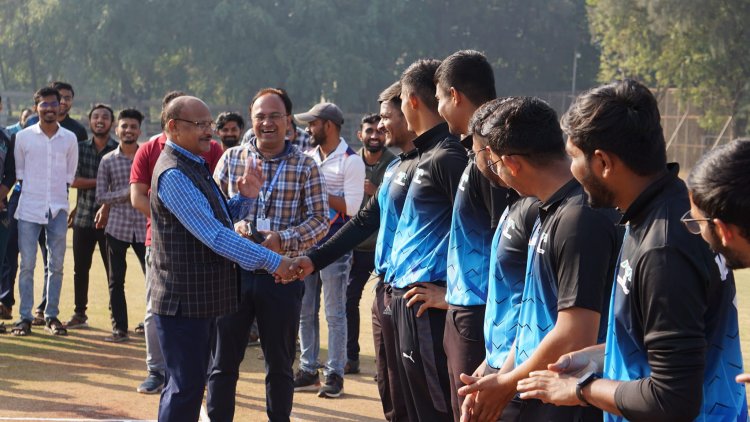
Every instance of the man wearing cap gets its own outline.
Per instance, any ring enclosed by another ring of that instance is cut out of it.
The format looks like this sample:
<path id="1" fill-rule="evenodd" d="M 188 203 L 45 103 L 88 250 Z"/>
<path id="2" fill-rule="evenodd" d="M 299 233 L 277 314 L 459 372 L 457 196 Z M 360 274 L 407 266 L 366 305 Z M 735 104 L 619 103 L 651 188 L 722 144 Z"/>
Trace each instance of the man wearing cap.
<path id="1" fill-rule="evenodd" d="M 346 292 L 351 264 L 351 251 L 328 266 L 305 278 L 305 292 L 303 297 L 299 332 L 301 353 L 299 370 L 294 379 L 295 391 L 317 390 L 320 397 L 339 397 L 343 389 L 343 377 L 346 360 Z M 306 153 L 316 161 L 324 177 L 328 195 L 330 224 L 328 233 L 318 244 L 323 243 L 348 221 L 358 210 L 364 194 L 365 167 L 362 160 L 339 135 L 344 121 L 342 111 L 333 103 L 320 103 L 311 108 L 308 112 L 295 115 L 296 120 L 307 123 L 313 149 Z M 327 361 L 324 367 L 325 385 L 321 386 L 318 376 L 319 332 L 318 313 L 320 305 L 320 292 L 322 286 L 329 336 Z"/>

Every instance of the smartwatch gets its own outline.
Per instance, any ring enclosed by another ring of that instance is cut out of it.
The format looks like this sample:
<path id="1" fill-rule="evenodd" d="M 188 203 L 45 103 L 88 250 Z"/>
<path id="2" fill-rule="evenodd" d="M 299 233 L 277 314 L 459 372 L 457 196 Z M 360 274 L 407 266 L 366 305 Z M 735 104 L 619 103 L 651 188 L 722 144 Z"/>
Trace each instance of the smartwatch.
<path id="1" fill-rule="evenodd" d="M 594 371 L 590 371 L 585 374 L 578 379 L 576 385 L 576 395 L 579 400 L 586 405 L 591 405 L 585 398 L 582 392 L 583 388 L 595 380 L 600 378 Z"/>

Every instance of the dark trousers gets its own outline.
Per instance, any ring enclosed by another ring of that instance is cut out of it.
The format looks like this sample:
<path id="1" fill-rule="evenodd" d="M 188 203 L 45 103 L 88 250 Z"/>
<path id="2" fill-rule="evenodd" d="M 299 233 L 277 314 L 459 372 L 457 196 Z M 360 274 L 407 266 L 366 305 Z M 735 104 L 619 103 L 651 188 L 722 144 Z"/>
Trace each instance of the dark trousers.
<path id="1" fill-rule="evenodd" d="M 162 392 L 159 405 L 158 418 L 160 422 L 182 422 L 199 421 L 200 411 L 205 386 L 210 355 L 212 332 L 215 328 L 215 318 L 189 318 L 154 314 L 154 319 L 166 367 L 166 387 Z"/>
<path id="2" fill-rule="evenodd" d="M 73 247 L 74 265 L 74 297 L 75 307 L 74 311 L 76 314 L 85 315 L 88 301 L 89 279 L 89 275 L 95 246 L 98 244 L 101 257 L 108 279 L 109 277 L 109 267 L 107 258 L 106 239 L 103 229 L 88 228 L 78 227 L 74 226 L 72 243 Z"/>
<path id="3" fill-rule="evenodd" d="M 454 420 L 460 420 L 463 397 L 458 396 L 457 390 L 465 384 L 460 379 L 460 373 L 472 374 L 483 361 L 486 355 L 484 340 L 484 325 L 485 305 L 465 307 L 451 306 L 446 315 L 443 344 L 447 358 L 448 372 L 450 383 L 451 402 Z"/>
<path id="4" fill-rule="evenodd" d="M 374 268 L 374 252 L 359 251 L 353 250 L 352 266 L 350 272 L 349 281 L 346 292 L 347 345 L 346 343 L 347 355 L 347 359 L 354 361 L 359 360 L 359 356 L 360 348 L 359 344 L 360 324 L 360 317 L 359 306 L 364 287 L 370 277 L 370 274 Z"/>
<path id="5" fill-rule="evenodd" d="M 110 305 L 112 324 L 113 330 L 121 330 L 127 332 L 128 328 L 127 306 L 124 288 L 125 278 L 127 268 L 126 255 L 128 247 L 132 247 L 140 263 L 143 272 L 145 275 L 145 244 L 136 242 L 124 242 L 106 234 L 107 256 L 109 267 L 109 283 Z"/>
<path id="6" fill-rule="evenodd" d="M 375 350 L 377 378 L 377 384 L 385 419 L 390 422 L 408 421 L 407 412 L 400 380 L 396 363 L 397 358 L 394 332 L 393 329 L 391 303 L 392 299 L 390 285 L 384 284 L 381 276 L 373 276 L 376 284 L 375 295 L 372 307 L 372 327 Z"/>
<path id="7" fill-rule="evenodd" d="M 0 303 L 8 307 L 14 306 L 15 302 L 14 289 L 18 268 L 18 258 L 19 254 L 18 239 L 18 220 L 13 218 L 19 202 L 20 197 L 20 193 L 14 190 L 11 195 L 7 205 L 8 215 L 8 235 L 5 252 L 1 257 L 2 259 L 2 265 L 0 271 Z M 47 255 L 46 244 L 46 233 L 44 228 L 42 228 L 39 239 L 39 243 L 42 255 L 44 266 L 44 277 L 43 298 L 37 309 L 43 311 L 46 306 L 46 281 L 48 277 Z"/>
<path id="8" fill-rule="evenodd" d="M 404 394 L 409 420 L 429 422 L 438 421 L 452 421 L 452 414 L 450 407 L 449 379 L 445 352 L 443 348 L 443 336 L 445 328 L 446 310 L 430 308 L 417 319 L 416 314 L 423 302 L 418 302 L 410 308 L 406 306 L 407 300 L 402 296 L 409 290 L 393 288 L 391 307 L 395 334 L 398 370 Z"/>
<path id="9" fill-rule="evenodd" d="M 217 318 L 217 329 L 208 381 L 207 412 L 212 422 L 232 421 L 234 417 L 236 385 L 239 377 L 239 368 L 244 356 L 247 345 L 250 325 L 255 317 L 257 320 L 261 346 L 265 359 L 266 410 L 270 421 L 289 421 L 292 407 L 294 390 L 293 379 L 293 365 L 296 354 L 296 337 L 299 326 L 302 296 L 304 292 L 304 282 L 296 281 L 286 285 L 276 284 L 273 276 L 242 271 L 242 291 L 240 307 L 237 312 Z"/>

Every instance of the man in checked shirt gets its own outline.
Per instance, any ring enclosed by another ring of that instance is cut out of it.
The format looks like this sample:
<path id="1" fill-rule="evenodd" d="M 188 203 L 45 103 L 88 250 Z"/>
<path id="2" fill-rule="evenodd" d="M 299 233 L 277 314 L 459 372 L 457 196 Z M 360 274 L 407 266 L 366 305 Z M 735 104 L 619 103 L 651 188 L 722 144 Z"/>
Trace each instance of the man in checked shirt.
<path id="1" fill-rule="evenodd" d="M 125 109 L 120 112 L 117 119 L 115 131 L 121 146 L 102 157 L 97 176 L 96 193 L 96 203 L 109 205 L 109 218 L 104 229 L 107 241 L 107 256 L 110 267 L 108 284 L 109 288 L 112 325 L 112 334 L 103 340 L 111 342 L 122 342 L 128 340 L 128 328 L 127 307 L 124 289 L 126 269 L 126 255 L 128 247 L 132 247 L 145 275 L 145 249 L 146 217 L 131 205 L 129 179 L 134 157 L 138 147 L 137 141 L 141 133 L 140 128 L 144 115 L 136 109 Z M 97 219 L 97 229 L 105 225 Z"/>
<path id="2" fill-rule="evenodd" d="M 286 110 L 291 109 L 291 101 L 285 92 L 274 88 L 266 88 L 256 93 L 249 110 L 255 135 L 248 144 L 228 149 L 222 157 L 214 173 L 214 178 L 228 198 L 236 193 L 237 180 L 244 174 L 246 165 L 261 166 L 264 180 L 257 198 L 244 222 L 237 224 L 236 230 L 271 250 L 290 257 L 298 256 L 324 236 L 328 228 L 328 204 L 325 182 L 315 161 L 285 139 L 285 135 L 291 124 L 291 117 Z M 209 372 L 207 408 L 211 421 L 232 421 L 234 413 L 236 384 L 239 376 L 239 366 L 244 357 L 251 322 L 257 318 L 262 350 L 266 361 L 266 374 L 267 413 L 270 421 L 289 420 L 293 396 L 293 374 L 292 367 L 296 353 L 295 342 L 299 325 L 304 284 L 300 281 L 276 285 L 274 276 L 263 270 L 247 271 L 241 271 L 241 302 L 238 311 L 218 318 L 214 359 Z M 257 235 L 250 234 L 257 229 Z"/>

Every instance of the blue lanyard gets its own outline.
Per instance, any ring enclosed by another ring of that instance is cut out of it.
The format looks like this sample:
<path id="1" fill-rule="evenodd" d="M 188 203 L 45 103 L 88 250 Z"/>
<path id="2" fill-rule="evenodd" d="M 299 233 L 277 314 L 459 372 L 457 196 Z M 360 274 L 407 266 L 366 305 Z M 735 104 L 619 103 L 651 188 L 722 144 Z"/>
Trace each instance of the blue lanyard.
<path id="1" fill-rule="evenodd" d="M 267 189 L 265 193 L 263 191 L 259 192 L 259 210 L 261 213 L 260 218 L 266 218 L 266 213 L 267 203 L 269 200 L 279 176 L 281 173 L 287 161 L 282 161 L 278 168 Z"/>

